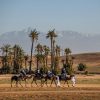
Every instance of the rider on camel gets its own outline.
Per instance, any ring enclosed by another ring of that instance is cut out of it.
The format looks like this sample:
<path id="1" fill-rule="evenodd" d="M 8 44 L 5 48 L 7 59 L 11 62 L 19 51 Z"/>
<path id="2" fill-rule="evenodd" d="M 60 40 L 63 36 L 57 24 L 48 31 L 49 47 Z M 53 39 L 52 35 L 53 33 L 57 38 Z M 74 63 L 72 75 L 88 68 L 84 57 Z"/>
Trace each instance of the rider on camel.
<path id="1" fill-rule="evenodd" d="M 24 69 L 22 67 L 20 71 L 20 76 L 22 76 L 23 80 L 26 76 L 26 73 Z"/>

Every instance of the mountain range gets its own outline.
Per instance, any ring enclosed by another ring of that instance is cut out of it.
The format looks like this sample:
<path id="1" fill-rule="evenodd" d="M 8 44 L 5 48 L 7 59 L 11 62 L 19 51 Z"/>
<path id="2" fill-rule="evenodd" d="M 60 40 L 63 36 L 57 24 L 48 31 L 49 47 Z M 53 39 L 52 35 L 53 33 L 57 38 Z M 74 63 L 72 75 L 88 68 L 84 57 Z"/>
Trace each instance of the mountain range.
<path id="1" fill-rule="evenodd" d="M 98 35 L 85 35 L 78 32 L 72 31 L 56 31 L 58 35 L 58 38 L 57 36 L 56 41 L 57 45 L 60 45 L 63 51 L 65 47 L 66 48 L 70 48 L 73 54 L 74 53 L 79 53 L 94 52 L 99 52 L 100 50 L 100 37 L 99 33 Z M 4 44 L 11 44 L 13 46 L 14 44 L 18 44 L 18 45 L 22 46 L 25 52 L 28 53 L 30 52 L 31 43 L 31 39 L 29 38 L 29 34 L 31 30 L 31 28 L 27 28 L 29 29 L 20 30 L 22 31 L 17 31 L 7 32 L 0 35 L 0 47 Z M 39 38 L 37 42 L 38 43 L 40 43 L 44 45 L 48 45 L 50 48 L 50 40 L 48 39 L 46 39 L 46 34 L 48 33 L 43 32 L 39 32 L 40 34 L 39 33 Z"/>

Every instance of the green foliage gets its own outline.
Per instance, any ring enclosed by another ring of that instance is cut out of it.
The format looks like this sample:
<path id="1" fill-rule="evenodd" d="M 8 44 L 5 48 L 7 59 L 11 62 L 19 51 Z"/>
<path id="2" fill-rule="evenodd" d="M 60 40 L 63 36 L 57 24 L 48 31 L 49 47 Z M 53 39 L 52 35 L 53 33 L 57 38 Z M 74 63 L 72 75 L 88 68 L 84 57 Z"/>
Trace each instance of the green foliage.
<path id="1" fill-rule="evenodd" d="M 60 72 L 58 70 L 59 64 L 59 57 L 56 56 L 54 62 L 54 72 L 56 75 Z"/>
<path id="2" fill-rule="evenodd" d="M 90 73 L 87 71 L 86 70 L 84 74 L 87 75 Z"/>
<path id="3" fill-rule="evenodd" d="M 2 74 L 6 74 L 11 73 L 11 70 L 9 66 L 4 66 L 0 69 Z"/>
<path id="4" fill-rule="evenodd" d="M 18 73 L 20 69 L 19 64 L 15 61 L 14 60 L 13 72 L 14 74 L 18 74 Z"/>
<path id="5" fill-rule="evenodd" d="M 24 50 L 22 49 L 23 48 L 18 45 L 14 45 L 13 50 L 14 55 L 12 56 L 14 56 L 13 61 L 13 73 L 18 73 L 19 72 L 21 67 L 22 67 L 22 64 L 25 58 L 24 59 L 25 55 Z"/>
<path id="6" fill-rule="evenodd" d="M 64 64 L 63 66 L 65 69 L 67 73 L 68 74 L 72 73 L 71 72 L 70 64 Z"/>
<path id="7" fill-rule="evenodd" d="M 48 72 L 48 71 L 47 67 L 41 67 L 40 69 L 40 73 L 44 74 Z"/>
<path id="8" fill-rule="evenodd" d="M 87 67 L 86 66 L 85 64 L 81 63 L 78 65 L 78 70 L 81 71 L 85 71 Z"/>
<path id="9" fill-rule="evenodd" d="M 48 31 L 46 38 L 49 38 L 51 42 L 51 68 L 53 71 L 54 63 L 54 53 L 55 53 L 54 49 L 55 43 L 55 39 L 57 36 L 56 31 L 55 33 L 55 29 Z"/>

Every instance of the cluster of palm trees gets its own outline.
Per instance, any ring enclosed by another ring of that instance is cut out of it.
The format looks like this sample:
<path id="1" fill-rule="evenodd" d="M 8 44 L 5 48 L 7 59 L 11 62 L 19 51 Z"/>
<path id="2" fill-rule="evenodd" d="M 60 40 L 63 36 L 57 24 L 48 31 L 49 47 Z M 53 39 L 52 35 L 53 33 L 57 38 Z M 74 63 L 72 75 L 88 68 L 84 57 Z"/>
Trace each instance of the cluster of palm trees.
<path id="1" fill-rule="evenodd" d="M 23 65 L 24 58 L 26 61 L 25 56 L 25 54 L 23 49 L 21 49 L 23 48 L 18 45 L 14 45 L 12 48 L 11 45 L 7 44 L 5 45 L 4 45 L 0 48 L 1 50 L 2 55 L 1 58 L 1 64 L 2 62 L 1 66 L 2 65 L 1 69 L 2 73 L 8 73 L 13 72 L 18 73 L 19 70 Z"/>
<path id="2" fill-rule="evenodd" d="M 47 35 L 46 36 L 47 40 L 49 38 L 51 43 L 51 47 L 49 50 L 49 47 L 45 45 L 44 46 L 40 44 L 37 45 L 35 51 L 38 53 L 34 56 L 37 58 L 37 69 L 39 69 L 39 67 L 43 67 L 45 68 L 49 65 L 47 64 L 48 58 L 47 60 L 49 54 L 51 58 L 51 70 L 56 71 L 57 71 L 57 70 L 59 66 L 60 58 L 60 54 L 61 50 L 60 46 L 56 45 L 56 41 L 57 33 L 56 34 L 55 29 L 52 30 L 48 31 Z M 71 55 L 71 50 L 68 48 L 67 47 L 64 51 L 66 56 L 66 60 L 64 60 L 63 59 L 63 64 L 64 62 L 65 61 L 66 63 L 65 62 L 66 67 L 68 65 L 70 66 L 70 70 L 72 70 L 73 60 L 74 59 Z M 30 72 L 31 71 L 32 63 L 33 49 L 33 45 L 35 41 L 36 39 L 36 41 L 38 40 L 38 36 L 39 34 L 36 30 L 35 28 L 32 32 L 31 30 L 29 37 L 30 36 L 32 41 L 31 52 L 30 68 Z"/>
<path id="3" fill-rule="evenodd" d="M 48 55 L 51 58 L 50 69 L 51 70 L 57 71 L 59 66 L 60 66 L 59 64 L 61 60 L 61 56 L 60 54 L 61 50 L 60 45 L 59 47 L 56 43 L 57 32 L 56 34 L 55 29 L 48 31 L 47 35 L 46 36 L 47 39 L 51 39 L 50 40 L 51 47 L 49 47 L 45 45 L 43 45 L 39 43 L 34 48 L 34 43 L 37 42 L 39 34 L 39 32 L 35 29 L 30 32 L 29 36 L 31 39 L 32 44 L 31 47 L 31 53 L 29 58 L 29 56 L 25 54 L 24 50 L 18 45 L 14 45 L 12 48 L 11 45 L 7 44 L 2 46 L 1 48 L 2 56 L 1 55 L 2 66 L 1 68 L 2 72 L 7 73 L 11 72 L 16 73 L 18 73 L 23 66 L 25 66 L 25 69 L 28 69 L 30 73 L 32 71 L 33 63 L 34 62 L 36 62 L 36 68 L 39 69 L 41 68 L 46 69 L 48 68 Z M 66 56 L 66 58 L 62 60 L 64 66 L 65 63 L 66 65 L 70 64 L 70 69 L 72 69 L 73 61 L 73 57 L 71 55 L 71 50 L 68 48 L 67 47 L 64 51 Z M 33 54 L 33 52 L 35 49 L 35 54 Z M 35 60 L 37 61 L 33 61 L 33 57 Z M 29 62 L 29 63 L 26 62 L 30 61 Z M 29 66 L 29 68 L 26 67 Z"/>

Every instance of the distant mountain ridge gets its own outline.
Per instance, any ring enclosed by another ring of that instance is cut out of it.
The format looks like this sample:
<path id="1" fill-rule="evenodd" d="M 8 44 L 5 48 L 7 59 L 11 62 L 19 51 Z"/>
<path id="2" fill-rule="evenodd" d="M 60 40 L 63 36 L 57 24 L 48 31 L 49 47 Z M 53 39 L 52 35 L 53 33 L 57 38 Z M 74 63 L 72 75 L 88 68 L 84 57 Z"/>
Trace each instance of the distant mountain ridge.
<path id="1" fill-rule="evenodd" d="M 100 50 L 100 35 L 84 35 L 78 32 L 72 31 L 57 31 L 58 37 L 56 38 L 57 44 L 61 46 L 62 49 L 69 47 L 67 48 L 71 48 L 72 52 L 75 53 L 93 52 L 99 52 Z M 31 28 L 27 28 L 29 29 L 20 30 L 22 31 L 17 31 L 7 32 L 1 35 L 0 36 L 0 47 L 4 44 L 12 44 L 10 45 L 19 44 L 21 46 L 22 46 L 26 53 L 29 53 L 30 52 L 31 40 L 29 37 L 29 34 L 31 30 Z M 46 39 L 46 33 L 40 32 L 39 37 L 39 39 L 37 43 L 39 43 L 47 45 L 51 46 L 50 45 L 50 40 L 48 39 Z"/>

